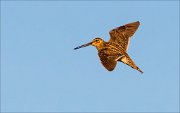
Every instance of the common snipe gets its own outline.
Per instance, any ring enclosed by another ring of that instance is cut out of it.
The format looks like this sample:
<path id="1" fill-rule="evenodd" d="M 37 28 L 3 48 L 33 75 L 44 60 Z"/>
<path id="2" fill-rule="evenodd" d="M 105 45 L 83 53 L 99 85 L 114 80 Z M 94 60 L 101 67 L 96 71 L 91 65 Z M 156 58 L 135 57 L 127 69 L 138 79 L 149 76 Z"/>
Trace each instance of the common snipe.
<path id="1" fill-rule="evenodd" d="M 105 68 L 109 71 L 115 70 L 114 69 L 116 65 L 118 60 L 119 61 L 122 62 L 128 65 L 142 73 L 143 73 L 136 65 L 127 53 L 129 43 L 131 38 L 138 28 L 140 24 L 140 22 L 138 21 L 136 22 L 130 23 L 116 28 L 112 30 L 109 32 L 110 36 L 110 40 L 107 42 L 100 38 L 96 38 L 94 39 L 89 43 L 79 46 L 75 48 L 74 49 L 74 50 L 91 45 L 96 47 L 98 51 L 98 54 L 100 58 L 101 62 Z"/>

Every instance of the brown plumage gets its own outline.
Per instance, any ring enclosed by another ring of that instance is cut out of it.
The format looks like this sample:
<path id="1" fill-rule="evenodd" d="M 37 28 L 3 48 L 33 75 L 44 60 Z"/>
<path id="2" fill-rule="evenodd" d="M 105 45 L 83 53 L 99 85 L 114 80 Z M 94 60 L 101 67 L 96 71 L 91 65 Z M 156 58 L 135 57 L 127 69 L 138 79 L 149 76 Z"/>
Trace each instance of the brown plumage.
<path id="1" fill-rule="evenodd" d="M 122 62 L 137 70 L 142 73 L 143 73 L 136 65 L 133 61 L 129 56 L 127 53 L 129 43 L 131 38 L 134 34 L 138 28 L 140 24 L 138 20 L 137 22 L 130 23 L 116 28 L 112 30 L 109 32 L 110 36 L 110 40 L 107 42 L 100 38 L 94 38 L 92 42 L 79 46 L 73 49 L 77 49 L 91 45 L 96 47 L 98 51 L 98 54 L 100 58 L 101 62 L 105 68 L 109 71 L 113 71 L 116 66 L 117 62 L 118 61 Z"/>

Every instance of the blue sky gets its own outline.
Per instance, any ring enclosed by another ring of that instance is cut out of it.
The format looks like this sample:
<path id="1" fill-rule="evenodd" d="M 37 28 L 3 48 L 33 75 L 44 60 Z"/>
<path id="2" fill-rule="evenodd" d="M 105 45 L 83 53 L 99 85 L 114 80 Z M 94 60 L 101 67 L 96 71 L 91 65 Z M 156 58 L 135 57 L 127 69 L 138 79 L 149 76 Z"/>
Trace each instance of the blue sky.
<path id="1" fill-rule="evenodd" d="M 91 112 L 179 112 L 179 101 L 179 1 L 97 1 L 37 1 L 1 1 L 1 110 L 4 112 Z M 144 72 L 144 75 L 128 66 L 119 62 L 114 71 L 108 72 L 101 64 L 97 54 L 97 50 L 92 46 L 74 51 L 73 48 L 79 45 L 89 42 L 96 37 L 103 37 L 104 40 L 109 40 L 109 31 L 114 28 L 135 21 L 140 21 L 141 25 L 130 42 L 128 53 L 135 62 Z"/>

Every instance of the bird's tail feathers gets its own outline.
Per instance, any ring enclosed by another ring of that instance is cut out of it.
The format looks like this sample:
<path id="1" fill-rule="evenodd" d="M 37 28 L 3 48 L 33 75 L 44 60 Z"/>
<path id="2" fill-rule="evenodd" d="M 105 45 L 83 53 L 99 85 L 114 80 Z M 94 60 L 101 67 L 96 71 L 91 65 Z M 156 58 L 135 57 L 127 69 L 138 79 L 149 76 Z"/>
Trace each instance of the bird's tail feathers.
<path id="1" fill-rule="evenodd" d="M 143 73 L 143 70 L 142 72 L 138 66 L 136 66 L 136 65 L 133 61 L 129 56 L 127 53 L 126 55 L 118 60 L 119 61 L 123 62 L 124 63 L 137 70 L 142 73 Z"/>

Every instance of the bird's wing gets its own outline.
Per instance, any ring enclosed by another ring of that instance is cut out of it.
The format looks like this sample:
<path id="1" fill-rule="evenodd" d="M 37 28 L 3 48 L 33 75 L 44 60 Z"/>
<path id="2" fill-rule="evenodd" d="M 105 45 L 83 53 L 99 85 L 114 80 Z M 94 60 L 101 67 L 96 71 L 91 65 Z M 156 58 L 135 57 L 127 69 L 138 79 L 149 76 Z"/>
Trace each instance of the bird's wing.
<path id="1" fill-rule="evenodd" d="M 102 65 L 109 71 L 115 70 L 113 69 L 116 67 L 117 61 L 115 59 L 118 57 L 114 56 L 110 56 L 105 53 L 103 52 L 105 51 L 100 51 L 98 54 L 100 58 Z"/>
<path id="2" fill-rule="evenodd" d="M 138 28 L 140 24 L 140 22 L 138 21 L 136 22 L 130 23 L 116 28 L 112 30 L 109 32 L 110 36 L 110 38 L 109 42 L 113 42 L 117 43 L 124 48 L 125 52 L 126 50 L 127 52 L 128 46 L 130 39 L 136 31 Z"/>

